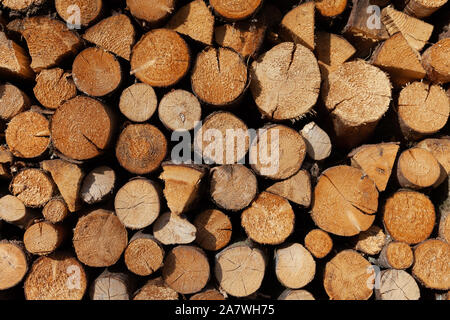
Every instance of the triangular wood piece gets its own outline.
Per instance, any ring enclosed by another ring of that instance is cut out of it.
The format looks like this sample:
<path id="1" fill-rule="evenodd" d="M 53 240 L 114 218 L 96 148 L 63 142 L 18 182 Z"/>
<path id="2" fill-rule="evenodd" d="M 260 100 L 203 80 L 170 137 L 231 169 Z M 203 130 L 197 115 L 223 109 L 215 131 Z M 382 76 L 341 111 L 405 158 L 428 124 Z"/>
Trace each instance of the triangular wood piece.
<path id="1" fill-rule="evenodd" d="M 314 17 L 315 11 L 315 6 L 314 2 L 308 2 L 303 4 L 296 7 L 287 13 L 283 18 L 281 24 L 281 30 L 280 34 L 283 39 L 287 41 L 292 41 L 303 45 L 312 50 L 314 50 L 315 45 L 314 42 L 314 31 L 315 21 Z"/>
<path id="2" fill-rule="evenodd" d="M 311 200 L 311 189 L 310 176 L 306 170 L 300 170 L 297 174 L 283 181 L 278 182 L 269 187 L 266 191 L 283 197 L 290 201 L 305 207 L 309 207 Z"/>

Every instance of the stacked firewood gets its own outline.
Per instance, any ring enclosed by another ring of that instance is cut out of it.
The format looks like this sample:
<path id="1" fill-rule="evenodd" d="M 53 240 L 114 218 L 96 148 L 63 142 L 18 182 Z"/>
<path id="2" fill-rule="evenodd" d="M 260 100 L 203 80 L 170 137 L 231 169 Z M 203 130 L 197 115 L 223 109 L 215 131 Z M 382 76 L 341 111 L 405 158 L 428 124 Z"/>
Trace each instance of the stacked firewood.
<path id="1" fill-rule="evenodd" d="M 335 300 L 450 299 L 450 142 L 448 121 L 450 110 L 450 18 L 447 0 L 318 0 L 314 1 L 204 0 L 0 0 L 0 289 L 0 299 L 107 299 L 163 300 L 170 299 L 215 300 L 240 298 L 294 300 L 331 299 Z"/>

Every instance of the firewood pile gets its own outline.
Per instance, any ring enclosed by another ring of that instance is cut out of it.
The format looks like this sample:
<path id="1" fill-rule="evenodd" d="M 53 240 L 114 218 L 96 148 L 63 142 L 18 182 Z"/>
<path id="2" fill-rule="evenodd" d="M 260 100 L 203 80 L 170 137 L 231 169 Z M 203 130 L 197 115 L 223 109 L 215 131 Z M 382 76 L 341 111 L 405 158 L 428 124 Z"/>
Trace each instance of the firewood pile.
<path id="1" fill-rule="evenodd" d="M 450 110 L 450 7 L 446 0 L 319 0 L 315 1 L 271 0 L 179 0 L 0 0 L 0 299 L 187 300 L 262 299 L 297 300 L 450 300 L 450 142 L 448 121 Z"/>

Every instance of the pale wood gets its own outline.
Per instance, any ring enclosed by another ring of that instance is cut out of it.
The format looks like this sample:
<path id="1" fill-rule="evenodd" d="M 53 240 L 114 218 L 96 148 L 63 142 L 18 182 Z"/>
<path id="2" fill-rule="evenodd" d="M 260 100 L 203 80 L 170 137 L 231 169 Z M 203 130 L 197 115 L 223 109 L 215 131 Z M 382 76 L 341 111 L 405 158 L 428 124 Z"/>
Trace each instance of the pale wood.
<path id="1" fill-rule="evenodd" d="M 126 0 L 127 7 L 132 15 L 138 19 L 143 20 L 152 26 L 157 24 L 163 20 L 171 14 L 175 8 L 175 1 L 173 0 Z"/>
<path id="2" fill-rule="evenodd" d="M 133 235 L 124 253 L 124 260 L 128 270 L 140 276 L 147 276 L 152 274 L 162 267 L 165 253 L 163 248 L 161 245 L 152 235 L 139 231 Z"/>
<path id="3" fill-rule="evenodd" d="M 131 281 L 130 276 L 124 273 L 115 272 L 111 272 L 106 269 L 93 281 L 89 293 L 91 300 L 130 300 L 132 289 Z"/>
<path id="4" fill-rule="evenodd" d="M 184 216 L 168 212 L 167 212 L 160 215 L 153 225 L 153 234 L 156 239 L 160 242 L 165 245 L 178 244 L 187 244 L 193 242 L 196 238 L 196 227 L 187 220 Z"/>
<path id="5" fill-rule="evenodd" d="M 101 166 L 96 168 L 91 171 L 84 177 L 80 190 L 80 196 L 83 201 L 89 204 L 97 203 L 104 200 L 113 193 L 114 188 L 116 184 L 116 175 L 114 170 L 109 167 L 105 166 Z"/>
<path id="6" fill-rule="evenodd" d="M 173 131 L 180 130 L 192 130 L 201 119 L 202 109 L 197 97 L 190 92 L 180 89 L 175 89 L 164 95 L 158 106 L 158 114 L 159 118 L 165 127 Z"/>
<path id="7" fill-rule="evenodd" d="M 440 165 L 431 152 L 421 148 L 413 148 L 405 150 L 400 156 L 397 165 L 397 179 L 400 185 L 405 188 L 420 189 L 435 185 L 439 180 L 441 173 L 441 169 Z"/>
<path id="8" fill-rule="evenodd" d="M 20 78 L 29 80 L 34 79 L 35 74 L 34 73 L 30 66 L 31 60 L 27 52 L 23 48 L 13 41 L 7 38 L 4 32 L 0 31 L 0 73 L 2 76 Z"/>
<path id="9" fill-rule="evenodd" d="M 288 12 L 282 19 L 280 29 L 280 36 L 286 41 L 291 41 L 302 45 L 314 51 L 315 43 L 314 37 L 315 21 L 314 17 L 316 4 L 312 1 L 301 4 Z"/>
<path id="10" fill-rule="evenodd" d="M 23 238 L 23 242 L 26 249 L 30 253 L 36 255 L 47 255 L 55 251 L 62 243 L 65 239 L 68 232 L 63 226 L 58 224 L 54 224 L 50 222 L 42 221 L 43 222 L 38 222 L 28 227 L 25 232 Z"/>
<path id="11" fill-rule="evenodd" d="M 311 123 L 306 124 L 300 132 L 306 144 L 306 149 L 308 156 L 314 160 L 322 160 L 328 157 L 331 153 L 332 145 L 329 137 L 327 133 L 323 130 L 314 122 L 309 122 Z"/>
<path id="12" fill-rule="evenodd" d="M 0 118 L 4 120 L 9 120 L 11 119 L 31 106 L 31 101 L 27 94 L 14 85 L 9 83 L 0 84 Z"/>
<path id="13" fill-rule="evenodd" d="M 309 207 L 311 203 L 311 181 L 310 174 L 305 170 L 300 170 L 295 174 L 289 178 L 273 184 L 265 190 L 266 191 L 283 197 L 292 202 L 305 207 Z"/>
<path id="14" fill-rule="evenodd" d="M 225 299 L 224 295 L 215 289 L 208 289 L 191 296 L 189 300 L 199 300 L 203 301 L 214 300 L 225 300 Z"/>
<path id="15" fill-rule="evenodd" d="M 420 291 L 419 287 L 413 277 L 408 273 L 402 270 L 395 270 L 391 269 L 382 271 L 380 277 L 380 287 L 375 289 L 375 294 L 376 300 L 419 300 L 420 296 Z"/>
<path id="16" fill-rule="evenodd" d="M 448 62 L 448 57 L 450 53 L 450 38 L 445 38 L 430 46 L 422 55 L 422 64 L 426 71 L 428 78 L 432 81 L 436 83 L 440 83 L 444 84 L 450 82 L 450 66 Z"/>
<path id="17" fill-rule="evenodd" d="M 135 83 L 124 90 L 121 95 L 119 105 L 120 111 L 130 120 L 134 122 L 143 122 L 149 120 L 152 116 L 156 110 L 158 102 L 157 97 L 153 88 L 149 85 L 142 83 Z"/>
<path id="18" fill-rule="evenodd" d="M 369 229 L 360 233 L 355 244 L 355 249 L 368 255 L 376 255 L 380 253 L 385 245 L 387 241 L 386 235 L 382 229 L 376 225 L 372 225 Z"/>
<path id="19" fill-rule="evenodd" d="M 320 229 L 313 229 L 307 233 L 304 240 L 305 246 L 314 257 L 321 259 L 328 255 L 331 251 L 333 247 L 333 241 L 331 237 L 330 237 L 328 233 Z"/>
<path id="20" fill-rule="evenodd" d="M 16 175 L 13 178 L 10 185 L 10 189 L 11 193 L 24 203 L 25 206 L 34 208 L 35 207 L 43 207 L 52 197 L 55 192 L 55 186 L 51 178 L 43 170 L 32 168 L 22 170 Z"/>
<path id="21" fill-rule="evenodd" d="M 277 299 L 278 300 L 315 300 L 314 296 L 309 292 L 305 290 L 297 290 L 285 289 L 280 295 Z"/>
<path id="22" fill-rule="evenodd" d="M 442 137 L 444 138 L 437 139 L 431 138 L 420 141 L 416 146 L 416 147 L 425 149 L 432 153 L 433 155 L 440 164 L 447 175 L 450 173 L 450 158 L 447 156 L 450 152 L 450 137 Z M 445 181 L 445 175 L 444 178 Z"/>
<path id="23" fill-rule="evenodd" d="M 377 261 L 378 264 L 386 268 L 399 269 L 408 269 L 413 264 L 414 258 L 413 252 L 410 246 L 404 242 L 392 241 L 384 246 Z"/>
<path id="24" fill-rule="evenodd" d="M 147 283 L 136 292 L 132 300 L 178 300 L 179 296 L 177 292 L 169 287 L 163 280 L 161 277 L 159 277 L 154 279 L 148 280 Z"/>
<path id="25" fill-rule="evenodd" d="M 211 251 L 217 251 L 228 245 L 232 234 L 232 225 L 228 216 L 222 212 L 216 209 L 210 209 L 202 212 L 197 215 L 193 223 L 197 230 L 196 235 L 196 243 L 203 249 Z"/>
<path id="26" fill-rule="evenodd" d="M 427 17 L 446 4 L 448 0 L 409 0 L 406 4 L 404 11 L 407 14 L 421 18 Z"/>
<path id="27" fill-rule="evenodd" d="M 0 219 L 4 221 L 15 225 L 25 230 L 32 222 L 36 217 L 29 209 L 25 207 L 24 203 L 16 197 L 12 195 L 6 195 L 0 198 Z"/>
<path id="28" fill-rule="evenodd" d="M 67 207 L 67 205 L 63 199 L 59 198 L 55 198 L 50 200 L 49 200 L 42 210 L 42 214 L 45 219 L 46 220 L 52 223 L 57 223 L 63 221 L 68 215 L 69 211 Z"/>
<path id="29" fill-rule="evenodd" d="M 68 23 L 73 25 L 77 22 L 73 20 L 72 16 L 74 13 L 71 6 L 76 6 L 79 11 L 80 17 L 80 26 L 86 26 L 95 20 L 100 16 L 103 6 L 103 0 L 55 0 L 55 7 L 57 12 L 62 19 Z"/>
<path id="30" fill-rule="evenodd" d="M 75 97 L 77 93 L 77 89 L 69 73 L 60 68 L 42 70 L 36 77 L 36 84 L 33 89 L 34 94 L 37 100 L 45 107 L 51 109 L 56 109 L 65 102 Z"/>
<path id="31" fill-rule="evenodd" d="M 13 287 L 17 285 L 25 276 L 28 271 L 28 258 L 23 247 L 22 243 L 15 241 L 0 240 L 0 290 L 5 290 Z"/>

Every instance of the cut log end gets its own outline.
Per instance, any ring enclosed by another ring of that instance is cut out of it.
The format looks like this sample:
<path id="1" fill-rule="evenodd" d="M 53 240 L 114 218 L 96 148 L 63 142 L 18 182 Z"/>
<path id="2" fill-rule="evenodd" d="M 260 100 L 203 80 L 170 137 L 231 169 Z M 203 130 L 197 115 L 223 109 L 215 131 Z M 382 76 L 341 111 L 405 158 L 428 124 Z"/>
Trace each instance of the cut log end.
<path id="1" fill-rule="evenodd" d="M 60 225 L 56 225 L 49 222 L 39 222 L 29 227 L 25 232 L 23 241 L 26 249 L 29 253 L 36 255 L 47 255 L 55 251 L 62 243 L 64 239 L 66 234 L 66 230 Z"/>
<path id="2" fill-rule="evenodd" d="M 112 194 L 116 183 L 116 175 L 114 170 L 109 167 L 105 166 L 101 166 L 94 169 L 88 173 L 84 179 L 80 189 L 80 196 L 83 201 L 89 204 L 97 203 L 105 200 L 108 196 Z"/>
<path id="3" fill-rule="evenodd" d="M 0 104 L 0 119 L 9 120 L 25 110 L 30 107 L 31 101 L 27 95 L 24 92 L 14 85 L 9 83 L 0 84 L 0 91 L 1 95 Z"/>
<path id="4" fill-rule="evenodd" d="M 328 255 L 331 251 L 333 247 L 333 242 L 331 238 L 328 233 L 320 229 L 313 229 L 306 235 L 304 240 L 305 246 L 314 257 L 321 259 Z"/>
<path id="5" fill-rule="evenodd" d="M 125 263 L 129 271 L 140 276 L 147 276 L 152 274 L 158 270 L 162 266 L 164 257 L 164 250 L 152 236 L 139 232 L 133 236 L 125 251 L 124 256 Z"/>
<path id="6" fill-rule="evenodd" d="M 322 16 L 327 17 L 335 17 L 343 13 L 347 6 L 347 0 L 337 0 L 339 1 L 331 0 L 319 0 L 315 1 L 315 6 Z"/>
<path id="7" fill-rule="evenodd" d="M 266 191 L 283 197 L 288 200 L 304 207 L 309 207 L 311 203 L 311 180 L 310 175 L 306 170 L 301 170 L 293 176 L 285 180 L 278 182 L 274 183 L 273 185 L 266 189 Z"/>
<path id="8" fill-rule="evenodd" d="M 196 227 L 192 224 L 183 216 L 178 215 L 173 213 L 168 212 L 159 216 L 153 225 L 153 234 L 156 239 L 160 242 L 165 245 L 182 244 L 188 244 L 193 242 L 196 238 Z"/>
<path id="9" fill-rule="evenodd" d="M 102 0 L 55 0 L 55 4 L 56 10 L 61 18 L 69 24 L 76 25 L 77 23 L 81 26 L 87 26 L 93 21 L 97 19 L 101 13 L 103 5 Z M 79 13 L 79 21 L 73 18 L 74 13 Z"/>
<path id="10" fill-rule="evenodd" d="M 419 189 L 429 187 L 435 184 L 441 176 L 441 166 L 432 154 L 432 153 L 424 149 L 418 148 L 412 148 L 405 151 L 400 155 L 397 166 L 397 178 L 400 185 L 405 188 Z"/>
<path id="11" fill-rule="evenodd" d="M 317 125 L 313 122 L 309 122 L 311 123 L 306 124 L 300 132 L 306 144 L 307 152 L 310 157 L 314 160 L 320 161 L 328 157 L 331 153 L 332 145 L 328 134 Z"/>
<path id="12" fill-rule="evenodd" d="M 12 195 L 6 195 L 0 199 L 0 219 L 4 221 L 15 225 L 21 228 L 25 229 L 31 224 L 35 217 L 30 210 L 26 208 L 23 202 L 18 198 Z"/>
<path id="13" fill-rule="evenodd" d="M 433 45 L 424 52 L 422 56 L 422 63 L 427 73 L 428 78 L 432 81 L 438 83 L 442 83 L 444 84 L 450 82 L 450 67 L 448 63 L 448 57 L 450 53 L 450 38 L 444 38 Z"/>
<path id="14" fill-rule="evenodd" d="M 196 243 L 203 249 L 211 251 L 217 251 L 228 245 L 232 234 L 232 225 L 228 216 L 219 210 L 213 209 L 211 210 L 206 210 L 197 215 L 193 223 L 197 230 L 196 237 Z"/>
<path id="15" fill-rule="evenodd" d="M 299 5 L 287 13 L 282 19 L 280 27 L 280 35 L 284 40 L 289 41 L 303 45 L 309 49 L 314 51 L 315 43 L 314 33 L 315 25 L 315 9 L 318 5 L 311 1 Z"/>
<path id="16" fill-rule="evenodd" d="M 191 93 L 181 89 L 177 89 L 166 94 L 161 100 L 158 107 L 158 112 L 159 118 L 164 125 L 164 126 L 173 131 L 180 130 L 192 130 L 201 119 L 201 115 L 202 111 L 201 106 L 197 98 Z"/>
<path id="17" fill-rule="evenodd" d="M 43 70 L 36 76 L 36 84 L 33 89 L 36 99 L 45 107 L 51 109 L 56 109 L 65 102 L 75 97 L 77 93 L 77 89 L 69 74 L 62 69 L 58 68 L 51 69 Z"/>
<path id="18" fill-rule="evenodd" d="M 149 280 L 143 287 L 139 289 L 135 295 L 134 294 L 133 300 L 179 300 L 178 294 L 176 291 L 167 286 L 161 277 L 157 277 L 159 278 Z"/>
<path id="19" fill-rule="evenodd" d="M 443 6 L 444 6 L 447 0 L 411 0 L 407 2 L 407 3 L 404 9 L 404 13 L 420 18 L 424 18 L 429 16 L 437 10 Z"/>
<path id="20" fill-rule="evenodd" d="M 221 0 L 211 0 L 210 4 L 214 10 L 215 13 L 224 18 L 232 21 L 245 19 L 249 17 L 257 11 L 262 4 L 263 0 L 240 0 L 232 2 Z"/>
<path id="21" fill-rule="evenodd" d="M 55 191 L 55 187 L 52 180 L 44 171 L 37 169 L 33 169 L 25 169 L 19 172 L 12 180 L 10 185 L 10 189 L 13 195 L 23 202 L 25 206 L 34 208 L 35 207 L 43 207 L 52 197 Z"/>
<path id="22" fill-rule="evenodd" d="M 203 301 L 214 300 L 225 300 L 225 298 L 223 294 L 218 291 L 214 289 L 209 289 L 204 291 L 203 291 L 192 296 L 191 297 L 189 300 L 199 300 Z"/>
<path id="23" fill-rule="evenodd" d="M 28 270 L 28 264 L 27 257 L 20 243 L 16 243 L 11 241 L 0 241 L 0 290 L 5 290 L 15 286 L 23 279 L 26 274 Z"/>
<path id="24" fill-rule="evenodd" d="M 305 290 L 295 290 L 287 289 L 282 292 L 282 293 L 278 298 L 278 300 L 315 300 L 314 296 L 309 292 Z"/>
<path id="25" fill-rule="evenodd" d="M 92 284 L 89 292 L 91 300 L 129 300 L 131 295 L 130 293 L 131 289 L 131 282 L 130 278 L 127 274 L 121 273 L 115 273 L 105 270 L 101 275 L 94 280 Z"/>
<path id="26" fill-rule="evenodd" d="M 63 221 L 67 216 L 69 211 L 66 204 L 63 199 L 54 198 L 47 202 L 42 211 L 44 218 L 48 221 L 52 223 L 57 223 Z"/>
<path id="27" fill-rule="evenodd" d="M 413 263 L 414 259 L 413 251 L 409 245 L 403 242 L 392 241 L 387 244 L 383 249 L 380 255 L 379 259 L 379 263 L 383 266 L 387 268 L 400 269 L 406 269 L 410 267 Z"/>
<path id="28" fill-rule="evenodd" d="M 402 270 L 394 270 L 390 269 L 382 272 L 380 278 L 379 288 L 375 289 L 375 295 L 377 300 L 418 300 L 420 297 L 420 291 L 419 287 L 413 277 L 408 273 Z"/>
<path id="29" fill-rule="evenodd" d="M 127 0 L 126 3 L 129 10 L 132 15 L 138 19 L 143 20 L 151 25 L 156 25 L 167 17 L 172 13 L 175 8 L 175 0 L 155 0 L 150 2 L 146 0 Z"/>
<path id="30" fill-rule="evenodd" d="M 143 122 L 149 120 L 156 110 L 158 102 L 156 95 L 153 88 L 149 85 L 141 83 L 136 83 L 124 90 L 121 95 L 119 105 L 120 111 L 130 120 L 136 122 Z"/>
<path id="31" fill-rule="evenodd" d="M 366 254 L 371 255 L 375 255 L 380 253 L 385 245 L 387 238 L 383 230 L 379 227 L 373 224 L 368 230 L 360 233 L 357 240 L 355 245 L 355 249 Z"/>

